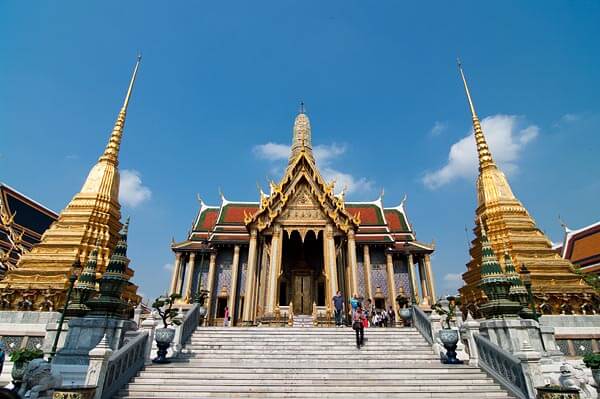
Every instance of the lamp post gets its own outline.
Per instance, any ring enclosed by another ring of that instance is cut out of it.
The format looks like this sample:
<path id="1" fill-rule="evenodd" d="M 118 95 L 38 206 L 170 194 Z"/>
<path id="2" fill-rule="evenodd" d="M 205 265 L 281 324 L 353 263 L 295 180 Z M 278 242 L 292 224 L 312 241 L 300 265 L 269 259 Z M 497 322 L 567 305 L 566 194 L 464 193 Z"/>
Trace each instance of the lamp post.
<path id="1" fill-rule="evenodd" d="M 532 292 L 531 272 L 526 268 L 525 264 L 522 265 L 519 272 L 524 285 L 526 289 L 528 295 L 528 299 L 532 312 L 533 319 L 537 322 L 539 322 L 539 318 L 535 307 L 534 298 Z"/>
<path id="2" fill-rule="evenodd" d="M 78 277 L 77 272 L 82 266 L 78 258 L 73 264 L 73 271 L 69 279 L 69 288 L 68 288 L 64 305 L 59 321 L 58 326 L 56 333 L 51 351 L 49 357 L 48 362 L 52 362 L 53 359 L 56 353 L 57 348 L 64 321 L 65 316 L 70 300 L 74 285 Z"/>

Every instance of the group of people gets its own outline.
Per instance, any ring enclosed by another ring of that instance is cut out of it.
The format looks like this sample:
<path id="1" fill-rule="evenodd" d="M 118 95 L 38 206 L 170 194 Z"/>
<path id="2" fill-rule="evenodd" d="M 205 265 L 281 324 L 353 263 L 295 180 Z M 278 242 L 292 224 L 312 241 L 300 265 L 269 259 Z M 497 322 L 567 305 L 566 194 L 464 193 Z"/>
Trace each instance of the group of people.
<path id="1" fill-rule="evenodd" d="M 367 299 L 365 305 L 362 304 L 357 294 L 354 294 L 350 300 L 350 309 L 348 313 L 350 317 L 352 327 L 355 331 L 356 335 L 356 345 L 359 350 L 364 344 L 364 329 L 372 326 L 379 327 L 383 327 L 394 326 L 396 314 L 392 306 L 387 310 L 376 309 L 371 299 Z M 344 327 L 345 306 L 345 302 L 341 292 L 339 290 L 333 298 L 334 312 L 336 327 Z"/>

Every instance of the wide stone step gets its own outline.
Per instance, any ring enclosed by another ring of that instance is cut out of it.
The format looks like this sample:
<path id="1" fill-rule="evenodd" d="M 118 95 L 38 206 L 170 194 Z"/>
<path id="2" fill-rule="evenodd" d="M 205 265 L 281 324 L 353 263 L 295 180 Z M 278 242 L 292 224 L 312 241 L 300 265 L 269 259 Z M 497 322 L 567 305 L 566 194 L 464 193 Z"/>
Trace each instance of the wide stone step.
<path id="1" fill-rule="evenodd" d="M 214 348 L 195 346 L 187 349 L 199 354 L 221 354 L 225 355 L 234 354 L 287 354 L 292 355 L 303 354 L 356 355 L 358 351 L 355 345 L 343 347 L 332 347 L 328 348 L 310 347 L 301 347 L 290 351 L 289 348 L 275 348 L 271 347 L 257 348 L 253 347 L 249 348 L 231 348 L 226 346 Z M 375 346 L 374 347 L 364 346 L 360 350 L 360 354 L 369 353 L 378 354 L 384 356 L 388 355 L 389 357 L 398 355 L 413 354 L 433 354 L 431 348 L 425 348 L 412 350 L 398 349 L 391 349 L 387 350 L 383 348 Z"/>
<path id="2" fill-rule="evenodd" d="M 264 392 L 254 393 L 236 393 L 234 397 L 229 393 L 203 393 L 168 391 L 162 392 L 126 392 L 115 398 L 120 399 L 130 398 L 143 399 L 159 398 L 166 399 L 193 398 L 197 399 L 220 398 L 263 398 L 316 399 L 347 399 L 354 396 L 352 392 L 334 393 L 284 393 L 268 393 Z M 423 392 L 398 392 L 396 393 L 386 393 L 384 398 L 393 399 L 447 399 L 456 397 L 458 393 L 453 393 L 437 392 L 433 393 Z M 504 392 L 460 392 L 460 399 L 499 399 L 512 398 Z M 360 393 L 360 398 L 369 399 L 381 399 L 383 396 L 379 393 Z"/>
<path id="3" fill-rule="evenodd" d="M 153 385 L 145 385 L 132 384 L 125 390 L 128 392 L 145 392 L 160 391 L 167 392 L 172 389 L 180 393 L 187 392 L 193 392 L 198 394 L 214 392 L 225 392 L 233 394 L 238 393 L 268 393 L 272 392 L 285 393 L 345 393 L 354 395 L 360 393 L 369 393 L 375 390 L 382 395 L 386 393 L 425 392 L 436 392 L 453 393 L 474 392 L 482 393 L 487 392 L 498 392 L 502 389 L 496 385 L 423 385 L 417 384 L 413 385 L 391 386 L 384 385 L 380 386 L 371 386 L 355 381 L 354 385 L 337 386 L 333 386 L 311 383 L 304 385 L 293 385 L 287 384 L 277 385 L 271 384 L 259 386 L 238 386 L 224 385 L 219 381 L 214 381 L 212 385 L 198 385 L 188 380 L 186 384 L 167 386 L 159 384 Z"/>
<path id="4" fill-rule="evenodd" d="M 323 376 L 313 376 L 308 378 L 296 375 L 292 378 L 288 375 L 261 375 L 260 378 L 240 378 L 234 379 L 221 375 L 218 380 L 220 385 L 229 386 L 261 386 L 267 384 L 273 386 L 285 385 L 285 386 L 319 384 L 319 385 L 350 386 L 356 382 L 356 378 L 360 378 L 361 383 L 367 383 L 373 386 L 395 386 L 431 384 L 432 380 L 428 379 L 413 378 L 409 380 L 397 380 L 391 376 L 387 378 L 382 378 L 375 376 L 356 375 L 336 376 L 327 375 Z M 204 379 L 197 378 L 191 379 L 179 376 L 178 378 L 155 378 L 137 377 L 132 381 L 136 386 L 153 385 L 184 384 L 188 385 L 190 382 L 195 386 L 213 385 L 215 380 L 204 376 Z M 469 379 L 469 385 L 494 385 L 494 381 L 490 378 L 482 377 Z M 449 386 L 463 386 L 466 381 L 453 379 L 444 381 L 444 385 Z"/>
<path id="5" fill-rule="evenodd" d="M 477 368 L 465 366 L 450 369 L 431 366 L 427 368 L 400 366 L 376 369 L 372 367 L 334 368 L 319 367 L 315 368 L 289 367 L 259 367 L 251 366 L 246 368 L 238 366 L 232 367 L 213 367 L 209 366 L 183 367 L 172 367 L 172 365 L 163 365 L 161 366 L 151 366 L 140 372 L 140 376 L 160 376 L 182 377 L 183 373 L 186 378 L 201 378 L 205 375 L 213 374 L 233 376 L 239 376 L 244 379 L 249 375 L 259 378 L 263 375 L 279 375 L 283 374 L 306 375 L 342 375 L 374 375 L 381 376 L 388 375 L 399 376 L 403 378 L 411 378 L 415 376 L 428 379 L 433 378 L 458 378 L 462 379 L 488 376 Z"/>
<path id="6" fill-rule="evenodd" d="M 306 362 L 284 361 L 261 362 L 239 361 L 233 365 L 227 359 L 221 360 L 204 360 L 198 361 L 175 361 L 169 364 L 158 366 L 149 366 L 155 369 L 165 370 L 170 369 L 176 372 L 187 374 L 197 370 L 218 369 L 248 369 L 260 371 L 267 370 L 279 370 L 283 369 L 294 370 L 304 370 L 309 369 L 328 370 L 369 369 L 381 370 L 385 368 L 390 370 L 433 369 L 440 373 L 451 372 L 446 365 L 440 363 L 438 359 L 431 361 L 418 360 L 412 361 L 392 362 L 383 360 L 373 361 L 359 361 L 352 363 L 346 361 L 326 360 L 328 361 Z M 453 366 L 451 370 L 459 370 L 463 368 L 471 370 L 479 370 L 468 366 L 461 365 Z"/>

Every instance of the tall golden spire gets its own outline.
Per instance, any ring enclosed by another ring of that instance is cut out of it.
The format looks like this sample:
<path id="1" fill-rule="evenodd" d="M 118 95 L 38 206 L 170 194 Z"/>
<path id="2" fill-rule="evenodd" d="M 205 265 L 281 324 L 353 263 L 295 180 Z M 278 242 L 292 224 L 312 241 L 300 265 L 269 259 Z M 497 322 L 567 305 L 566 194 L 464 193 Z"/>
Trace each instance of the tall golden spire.
<path id="1" fill-rule="evenodd" d="M 133 72 L 123 104 L 116 121 L 110 138 L 105 150 L 99 161 L 107 161 L 118 165 L 118 155 L 123 133 L 127 110 L 139 67 L 141 60 L 141 54 L 138 54 L 136 63 Z"/>
<path id="2" fill-rule="evenodd" d="M 293 137 L 290 157 L 289 161 L 290 165 L 296 157 L 303 151 L 310 159 L 314 161 L 312 150 L 311 128 L 309 119 L 305 111 L 305 107 L 303 102 L 301 102 L 299 112 L 294 121 L 293 133 Z"/>
<path id="3" fill-rule="evenodd" d="M 9 272 L 4 280 L 0 281 L 0 290 L 9 289 L 15 292 L 13 307 L 18 303 L 19 299 L 31 292 L 35 293 L 33 308 L 38 309 L 43 300 L 46 291 L 57 294 L 53 299 L 55 308 L 60 308 L 64 302 L 66 290 L 69 284 L 68 277 L 71 273 L 72 264 L 77 260 L 85 264 L 95 249 L 98 253 L 97 266 L 98 272 L 103 273 L 119 238 L 119 231 L 122 226 L 120 220 L 118 156 L 128 107 L 141 58 L 138 56 L 123 105 L 120 111 L 107 146 L 97 162 L 91 169 L 81 189 L 60 214 L 58 219 L 43 235 L 40 243 L 33 247 L 31 251 L 22 257 L 15 270 Z M 127 286 L 124 297 L 136 303 L 140 300 L 136 293 L 137 287 L 132 284 Z M 133 276 L 133 271 L 127 268 L 126 272 L 129 277 Z"/>
<path id="4" fill-rule="evenodd" d="M 514 195 L 506 177 L 493 160 L 476 112 L 462 67 L 459 60 L 458 65 L 471 112 L 479 162 L 479 175 L 477 179 L 477 191 L 476 226 L 474 232 L 476 236 L 469 251 L 471 258 L 463 275 L 465 285 L 460 290 L 463 306 L 477 315 L 487 299 L 481 289 L 487 273 L 485 266 L 486 257 L 490 259 L 490 247 L 496 253 L 507 253 L 511 261 L 518 265 L 525 265 L 531 272 L 533 293 L 538 304 L 544 302 L 551 309 L 551 313 L 558 314 L 564 311 L 565 303 L 572 307 L 574 313 L 578 313 L 583 309 L 589 307 L 594 297 L 593 290 L 573 271 L 573 267 L 568 260 L 562 259 L 554 250 L 550 241 L 538 227 L 523 205 Z"/>
<path id="5" fill-rule="evenodd" d="M 474 132 L 478 155 L 479 165 L 479 169 L 480 171 L 489 166 L 495 165 L 482 129 L 479 118 L 476 113 L 468 85 L 463 71 L 461 62 L 457 58 L 457 63 L 464 86 L 472 116 Z"/>

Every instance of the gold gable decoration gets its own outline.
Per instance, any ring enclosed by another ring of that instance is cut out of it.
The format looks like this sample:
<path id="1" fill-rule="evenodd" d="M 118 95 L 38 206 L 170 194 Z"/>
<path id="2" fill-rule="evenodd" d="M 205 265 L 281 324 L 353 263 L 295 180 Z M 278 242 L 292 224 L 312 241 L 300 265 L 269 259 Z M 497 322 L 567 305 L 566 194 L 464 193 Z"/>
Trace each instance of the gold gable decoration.
<path id="1" fill-rule="evenodd" d="M 296 198 L 299 190 L 310 190 L 305 195 L 310 195 L 316 202 L 322 213 L 332 220 L 337 228 L 345 233 L 351 228 L 356 230 L 360 223 L 360 218 L 352 215 L 345 208 L 345 203 L 343 199 L 334 195 L 335 182 L 327 183 L 320 174 L 313 160 L 308 156 L 309 152 L 300 150 L 289 166 L 279 184 L 270 181 L 271 194 L 262 199 L 260 209 L 252 215 L 246 212 L 244 220 L 247 227 L 255 226 L 259 232 L 270 227 L 278 217 L 281 217 L 284 210 L 288 204 L 291 197 Z"/>

